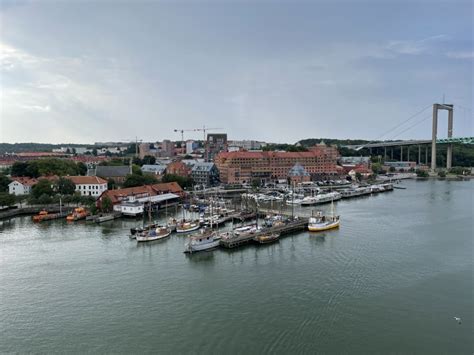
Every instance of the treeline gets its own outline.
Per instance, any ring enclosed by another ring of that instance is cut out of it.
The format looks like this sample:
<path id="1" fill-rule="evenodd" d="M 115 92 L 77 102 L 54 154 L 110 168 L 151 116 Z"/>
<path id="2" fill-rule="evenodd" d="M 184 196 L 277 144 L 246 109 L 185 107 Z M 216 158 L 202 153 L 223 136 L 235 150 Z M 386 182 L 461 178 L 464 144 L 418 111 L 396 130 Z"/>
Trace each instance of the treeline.
<path id="1" fill-rule="evenodd" d="M 79 175 L 85 175 L 87 172 L 87 166 L 81 162 L 76 163 L 75 161 L 53 158 L 48 158 L 46 159 L 42 159 L 24 162 L 15 162 L 12 166 L 10 172 L 12 176 L 26 176 L 34 178 L 37 178 L 41 176 L 54 175 L 61 176 L 72 175 L 70 176 Z"/>
<path id="2" fill-rule="evenodd" d="M 309 151 L 306 147 L 298 145 L 288 144 L 268 144 L 263 147 L 262 148 L 263 151 L 281 151 L 296 152 Z"/>

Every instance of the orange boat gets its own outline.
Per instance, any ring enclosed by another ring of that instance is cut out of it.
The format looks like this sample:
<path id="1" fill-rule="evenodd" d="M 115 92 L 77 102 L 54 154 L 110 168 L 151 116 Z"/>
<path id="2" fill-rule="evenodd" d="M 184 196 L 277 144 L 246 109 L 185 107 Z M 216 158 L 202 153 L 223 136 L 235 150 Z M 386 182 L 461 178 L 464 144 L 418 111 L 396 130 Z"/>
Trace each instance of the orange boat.
<path id="1" fill-rule="evenodd" d="M 34 222 L 41 222 L 39 221 L 50 219 L 52 216 L 45 210 L 43 210 L 38 213 L 38 214 L 33 216 L 32 218 Z"/>
<path id="2" fill-rule="evenodd" d="M 66 220 L 69 221 L 75 221 L 79 220 L 84 219 L 89 215 L 89 212 L 85 209 L 81 207 L 77 207 L 79 208 L 75 208 L 73 212 L 66 217 Z"/>

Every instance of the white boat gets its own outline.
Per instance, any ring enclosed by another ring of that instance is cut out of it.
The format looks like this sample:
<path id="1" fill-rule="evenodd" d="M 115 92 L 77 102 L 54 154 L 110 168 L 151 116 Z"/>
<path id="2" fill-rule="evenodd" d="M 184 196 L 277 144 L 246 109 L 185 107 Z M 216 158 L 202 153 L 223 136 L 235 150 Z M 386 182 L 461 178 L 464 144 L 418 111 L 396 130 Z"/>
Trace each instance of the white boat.
<path id="1" fill-rule="evenodd" d="M 332 202 L 331 209 L 332 211 L 331 216 L 324 216 L 321 211 L 317 212 L 316 216 L 309 218 L 308 226 L 308 230 L 314 232 L 323 231 L 331 229 L 338 228 L 340 224 L 340 217 L 334 214 L 334 205 Z"/>
<path id="2" fill-rule="evenodd" d="M 206 228 L 200 231 L 200 232 L 189 237 L 188 241 L 185 245 L 184 253 L 191 253 L 213 249 L 219 246 L 220 241 L 220 237 L 219 237 L 217 232 L 211 230 Z"/>
<path id="3" fill-rule="evenodd" d="M 176 233 L 185 233 L 197 230 L 199 229 L 201 225 L 200 224 L 198 220 L 196 221 L 183 221 L 176 224 Z"/>
<path id="4" fill-rule="evenodd" d="M 310 196 L 306 197 L 301 201 L 301 205 L 303 206 L 307 206 L 325 203 L 338 200 L 341 199 L 341 194 L 337 192 L 331 192 L 329 193 L 321 194 L 314 196 Z"/>
<path id="5" fill-rule="evenodd" d="M 137 235 L 136 234 L 136 238 L 137 242 L 141 242 L 152 241 L 163 239 L 169 237 L 171 233 L 170 229 L 166 227 L 159 227 L 155 229 L 151 229 L 150 231 L 143 232 Z"/>

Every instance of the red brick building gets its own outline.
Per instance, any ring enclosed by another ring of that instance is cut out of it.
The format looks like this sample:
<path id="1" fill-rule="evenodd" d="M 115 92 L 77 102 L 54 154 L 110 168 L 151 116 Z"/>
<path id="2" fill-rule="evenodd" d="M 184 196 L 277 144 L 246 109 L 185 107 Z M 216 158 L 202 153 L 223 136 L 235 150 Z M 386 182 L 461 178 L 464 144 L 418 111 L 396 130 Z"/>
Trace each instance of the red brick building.
<path id="1" fill-rule="evenodd" d="M 250 151 L 220 152 L 215 159 L 215 163 L 220 173 L 221 182 L 226 183 L 246 183 L 250 182 L 254 179 L 258 179 L 268 181 L 279 179 L 287 179 L 290 170 L 298 163 L 313 177 L 321 176 L 334 175 L 338 175 L 337 161 L 339 154 L 335 147 L 323 145 L 317 145 L 304 152 L 282 152 L 266 151 L 262 152 Z"/>
<path id="2" fill-rule="evenodd" d="M 181 176 L 186 177 L 188 177 L 190 173 L 190 169 L 184 163 L 180 161 L 176 161 L 169 164 L 166 169 L 166 173 L 169 174 Z"/>

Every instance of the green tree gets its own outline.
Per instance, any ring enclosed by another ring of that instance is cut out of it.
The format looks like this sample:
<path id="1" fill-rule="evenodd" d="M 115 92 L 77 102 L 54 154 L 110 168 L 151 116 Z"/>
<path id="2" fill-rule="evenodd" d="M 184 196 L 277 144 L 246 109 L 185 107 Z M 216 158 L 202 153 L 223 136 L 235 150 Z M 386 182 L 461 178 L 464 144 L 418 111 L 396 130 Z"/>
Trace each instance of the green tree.
<path id="1" fill-rule="evenodd" d="M 106 196 L 102 199 L 100 208 L 102 212 L 107 213 L 107 212 L 111 212 L 113 208 L 113 205 L 111 199 L 107 196 Z"/>
<path id="2" fill-rule="evenodd" d="M 380 174 L 382 170 L 382 166 L 381 163 L 377 162 L 373 163 L 372 163 L 371 167 L 374 174 Z"/>
<path id="3" fill-rule="evenodd" d="M 389 171 L 390 172 L 392 173 L 396 171 L 396 168 L 392 166 L 390 166 Z"/>
<path id="4" fill-rule="evenodd" d="M 49 196 L 53 195 L 54 191 L 53 192 L 52 184 L 49 180 L 45 179 L 40 179 L 38 183 L 32 187 L 32 194 L 34 198 L 39 199 L 40 196 L 45 195 Z"/>
<path id="5" fill-rule="evenodd" d="M 57 186 L 57 190 L 60 194 L 65 195 L 70 195 L 74 194 L 76 187 L 74 183 L 69 179 L 62 177 L 60 177 L 56 185 Z"/>
<path id="6" fill-rule="evenodd" d="M 154 184 L 158 182 L 156 178 L 154 176 L 149 174 L 143 175 L 133 174 L 129 174 L 126 178 L 123 184 L 123 187 L 133 187 Z"/>
<path id="7" fill-rule="evenodd" d="M 116 188 L 117 185 L 115 180 L 113 178 L 109 178 L 107 182 L 107 186 L 108 190 L 112 190 Z"/>
<path id="8" fill-rule="evenodd" d="M 176 182 L 182 187 L 180 188 L 187 189 L 192 188 L 193 184 L 193 180 L 191 178 L 187 177 L 180 176 L 172 174 L 165 174 L 162 179 L 163 184 L 164 183 L 171 182 Z"/>
<path id="9" fill-rule="evenodd" d="M 38 203 L 41 204 L 48 204 L 52 203 L 52 197 L 48 195 L 45 193 L 42 194 L 42 195 L 38 197 Z"/>
<path id="10" fill-rule="evenodd" d="M 4 192 L 0 192 L 0 206 L 11 206 L 15 204 L 15 196 L 11 194 Z"/>
<path id="11" fill-rule="evenodd" d="M 361 181 L 362 179 L 362 174 L 360 172 L 356 172 L 355 176 L 358 181 Z"/>
<path id="12" fill-rule="evenodd" d="M 438 174 L 438 176 L 441 178 L 445 178 L 446 176 L 446 172 L 442 170 L 443 171 L 439 171 Z"/>
<path id="13" fill-rule="evenodd" d="M 87 168 L 86 164 L 85 164 L 82 162 L 78 162 L 77 165 L 78 171 L 78 175 L 86 175 L 87 173 L 88 168 Z"/>
<path id="14" fill-rule="evenodd" d="M 11 182 L 11 179 L 7 176 L 3 174 L 0 174 L 0 192 L 7 192 L 8 190 L 8 186 Z"/>
<path id="15" fill-rule="evenodd" d="M 154 157 L 155 156 L 145 155 L 142 161 L 142 164 L 140 165 L 152 165 L 156 163 L 156 158 Z"/>
<path id="16" fill-rule="evenodd" d="M 11 170 L 11 175 L 14 176 L 26 176 L 26 170 L 28 167 L 28 163 L 26 162 L 16 162 L 12 165 Z"/>
<path id="17" fill-rule="evenodd" d="M 132 167 L 132 174 L 138 175 L 142 175 L 142 171 L 140 167 L 140 166 L 133 164 Z"/>
<path id="18" fill-rule="evenodd" d="M 96 148 L 93 148 L 92 153 L 92 155 L 97 156 L 98 153 Z"/>
<path id="19" fill-rule="evenodd" d="M 261 181 L 262 180 L 254 178 L 256 179 L 252 179 L 251 184 L 252 188 L 254 191 L 258 190 L 258 189 L 261 185 Z"/>
<path id="20" fill-rule="evenodd" d="M 427 171 L 419 169 L 418 169 L 414 172 L 416 172 L 417 177 L 424 178 L 428 177 L 429 175 Z"/>

